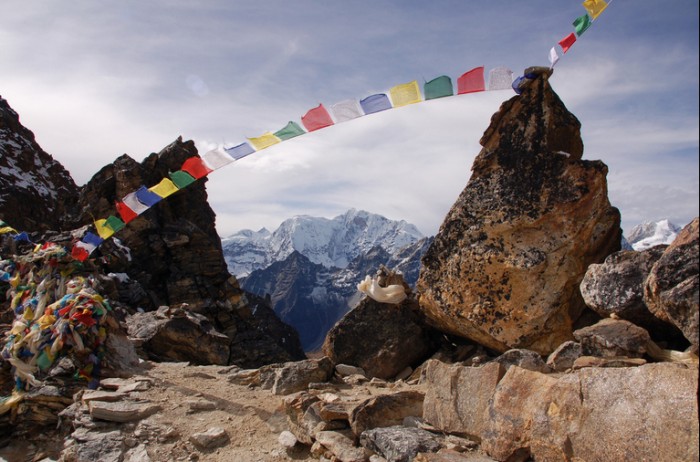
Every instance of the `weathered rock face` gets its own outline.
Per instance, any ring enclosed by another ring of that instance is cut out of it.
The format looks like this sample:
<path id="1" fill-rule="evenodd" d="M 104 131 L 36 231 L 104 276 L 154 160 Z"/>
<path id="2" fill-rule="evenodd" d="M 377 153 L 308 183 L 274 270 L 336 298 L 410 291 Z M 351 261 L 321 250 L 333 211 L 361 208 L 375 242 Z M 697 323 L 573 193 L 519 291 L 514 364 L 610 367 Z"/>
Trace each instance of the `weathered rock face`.
<path id="1" fill-rule="evenodd" d="M 427 326 L 414 300 L 410 297 L 398 305 L 379 303 L 367 297 L 348 313 L 329 331 L 323 346 L 323 352 L 337 364 L 346 364 L 360 367 L 370 376 L 384 379 L 393 378 L 406 367 L 415 366 L 428 357 L 435 347 L 434 331 Z M 400 275 L 391 275 L 398 280 L 388 279 L 386 285 L 404 283 Z"/>
<path id="2" fill-rule="evenodd" d="M 305 358 L 295 331 L 277 319 L 261 298 L 245 296 L 238 283 L 228 272 L 215 226 L 215 214 L 207 202 L 206 177 L 169 196 L 132 221 L 113 239 L 108 240 L 99 247 L 105 272 L 128 274 L 129 280 L 118 281 L 117 290 L 129 305 L 151 310 L 161 306 L 185 306 L 187 310 L 204 315 L 215 328 L 230 339 L 230 362 L 245 367 L 258 367 L 264 364 Z M 92 217 L 118 216 L 114 203 L 143 185 L 149 187 L 168 177 L 168 173 L 179 170 L 185 160 L 198 154 L 194 143 L 179 138 L 157 154 L 152 154 L 139 164 L 125 154 L 100 171 L 82 188 L 79 202 L 80 212 L 73 226 L 91 222 Z M 158 348 L 167 344 L 153 343 L 151 354 L 159 356 Z M 163 333 L 172 330 L 165 325 Z M 169 352 L 162 351 L 163 356 L 168 357 Z M 218 355 L 215 364 L 221 364 Z"/>
<path id="3" fill-rule="evenodd" d="M 525 460 L 530 456 L 535 460 L 597 460 L 616 461 L 639 460 L 698 460 L 698 409 L 696 395 L 698 380 L 696 366 L 688 367 L 676 364 L 659 363 L 630 368 L 586 368 L 558 378 L 514 367 L 509 370 L 499 384 L 487 411 L 487 427 L 482 435 L 482 448 L 492 457 L 498 460 Z"/>
<path id="4" fill-rule="evenodd" d="M 581 161 L 583 150 L 579 122 L 567 109 L 549 85 L 547 71 L 539 74 L 521 94 L 504 103 L 481 139 L 482 150 L 475 160 L 470 180 L 442 224 L 438 234 L 422 260 L 423 266 L 417 285 L 420 305 L 431 322 L 441 330 L 471 339 L 485 346 L 503 352 L 512 348 L 527 348 L 542 354 L 549 354 L 564 341 L 571 339 L 572 325 L 585 307 L 578 287 L 589 264 L 603 261 L 606 256 L 619 249 L 621 238 L 619 211 L 610 205 L 607 196 L 606 165 L 599 161 Z"/>
<path id="5" fill-rule="evenodd" d="M 680 329 L 686 338 L 694 347 L 696 352 L 699 344 L 699 301 L 700 277 L 698 273 L 700 255 L 700 236 L 699 231 L 700 219 L 695 218 L 691 223 L 684 227 L 673 242 L 654 265 L 644 284 L 644 301 L 652 313 L 661 319 L 670 321 Z"/>
<path id="6" fill-rule="evenodd" d="M 208 204 L 205 186 L 206 179 L 202 179 L 163 200 L 129 223 L 116 237 L 131 250 L 131 261 L 122 260 L 111 263 L 110 270 L 126 270 L 130 277 L 139 281 L 151 300 L 142 300 L 147 310 L 163 305 L 178 305 L 186 302 L 193 311 L 203 310 L 214 300 L 224 300 L 232 298 L 235 288 L 229 278 L 215 226 L 215 214 Z M 91 217 L 117 216 L 114 203 L 143 185 L 150 187 L 167 178 L 169 172 L 178 170 L 186 158 L 198 155 L 194 143 L 179 138 L 157 154 L 152 154 L 139 164 L 125 154 L 96 174 L 82 189 L 79 203 L 81 212 L 77 224 L 91 223 Z M 105 254 L 113 253 L 119 255 L 112 242 L 109 240 L 99 248 Z"/>
<path id="7" fill-rule="evenodd" d="M 78 188 L 68 172 L 38 145 L 32 132 L 20 123 L 19 116 L 9 105 L 7 101 L 0 97 L 0 218 L 18 231 L 39 232 L 51 229 L 55 230 L 64 228 L 63 218 L 67 216 L 77 199 Z"/>

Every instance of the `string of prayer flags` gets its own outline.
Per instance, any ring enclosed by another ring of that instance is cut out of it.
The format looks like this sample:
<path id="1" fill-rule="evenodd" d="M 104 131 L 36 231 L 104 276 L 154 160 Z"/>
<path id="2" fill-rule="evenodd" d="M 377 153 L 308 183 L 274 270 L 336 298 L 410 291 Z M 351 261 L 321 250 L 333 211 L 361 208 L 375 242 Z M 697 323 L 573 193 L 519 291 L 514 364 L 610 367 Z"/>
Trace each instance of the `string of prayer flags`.
<path id="1" fill-rule="evenodd" d="M 420 102 L 422 101 L 419 87 L 417 82 L 415 80 L 411 82 L 397 85 L 391 88 L 389 92 L 394 107 L 400 107 Z"/>
<path id="2" fill-rule="evenodd" d="M 306 133 L 299 125 L 292 121 L 289 121 L 287 125 L 281 129 L 274 133 L 274 135 L 281 140 L 287 140 L 298 136 Z"/>
<path id="3" fill-rule="evenodd" d="M 607 7 L 609 5 L 603 0 L 584 0 L 582 4 L 583 6 L 594 21 Z"/>
<path id="4" fill-rule="evenodd" d="M 353 99 L 347 99 L 334 104 L 330 108 L 333 117 L 337 123 L 348 121 L 364 115 L 364 113 L 361 107 L 357 101 Z"/>
<path id="5" fill-rule="evenodd" d="M 156 194 L 162 198 L 166 198 L 179 190 L 179 189 L 173 182 L 173 181 L 167 178 L 163 178 L 159 183 L 147 189 L 155 194 Z"/>
<path id="6" fill-rule="evenodd" d="M 386 110 L 392 108 L 391 102 L 386 94 L 382 93 L 371 95 L 361 100 L 360 101 L 360 105 L 366 115 Z"/>
<path id="7" fill-rule="evenodd" d="M 564 53 L 566 53 L 576 41 L 576 35 L 572 32 L 558 42 L 560 46 L 561 46 Z"/>
<path id="8" fill-rule="evenodd" d="M 249 143 L 245 142 L 230 148 L 226 148 L 225 150 L 233 159 L 238 160 L 249 155 L 254 153 L 255 150 Z M 177 183 L 173 178 L 173 180 L 177 185 Z"/>
<path id="9" fill-rule="evenodd" d="M 573 24 L 575 31 L 576 35 L 579 37 L 591 26 L 592 22 L 588 14 L 584 14 L 574 20 Z"/>
<path id="10" fill-rule="evenodd" d="M 334 123 L 330 115 L 322 103 L 315 108 L 310 109 L 301 119 L 302 123 L 309 132 L 313 131 L 333 125 Z"/>
<path id="11" fill-rule="evenodd" d="M 429 81 L 424 84 L 424 90 L 425 100 L 428 100 L 445 97 L 454 95 L 452 82 L 449 76 L 443 75 Z"/>
<path id="12" fill-rule="evenodd" d="M 505 67 L 497 67 L 489 70 L 488 91 L 501 90 L 506 90 L 512 88 L 513 72 L 509 69 Z"/>
<path id="13" fill-rule="evenodd" d="M 480 66 L 468 71 L 458 78 L 457 82 L 458 90 L 458 94 L 464 94 L 483 91 L 485 90 L 484 73 L 484 67 Z"/>
<path id="14" fill-rule="evenodd" d="M 248 140 L 253 147 L 258 151 L 262 150 L 275 144 L 279 143 L 281 140 L 272 133 L 271 132 L 267 132 L 260 136 L 252 138 L 248 138 Z"/>
<path id="15" fill-rule="evenodd" d="M 201 178 L 205 176 L 213 170 L 208 168 L 204 163 L 200 157 L 196 156 L 192 156 L 184 161 L 183 165 L 181 166 L 181 170 L 186 172 L 190 174 L 193 178 L 197 179 Z"/>
<path id="16" fill-rule="evenodd" d="M 235 160 L 229 155 L 224 151 L 220 149 L 215 149 L 207 152 L 201 157 L 206 166 L 212 170 L 212 171 L 223 167 L 233 162 Z"/>

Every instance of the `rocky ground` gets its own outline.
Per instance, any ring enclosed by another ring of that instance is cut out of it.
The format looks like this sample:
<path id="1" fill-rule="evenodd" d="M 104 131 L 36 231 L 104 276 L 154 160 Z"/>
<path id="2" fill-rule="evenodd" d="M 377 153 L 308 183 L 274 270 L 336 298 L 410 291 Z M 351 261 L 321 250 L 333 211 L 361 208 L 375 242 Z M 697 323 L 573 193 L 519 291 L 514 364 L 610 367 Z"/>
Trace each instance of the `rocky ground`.
<path id="1" fill-rule="evenodd" d="M 230 367 L 214 366 L 191 366 L 186 363 L 163 363 L 145 362 L 141 373 L 127 380 L 136 390 L 121 394 L 117 401 L 102 401 L 106 403 L 131 403 L 144 406 L 145 414 L 154 412 L 141 420 L 136 417 L 136 408 L 132 408 L 133 420 L 121 424 L 102 422 L 85 417 L 76 419 L 77 428 L 57 445 L 42 438 L 15 441 L 0 451 L 0 458 L 12 462 L 41 460 L 45 456 L 57 461 L 59 456 L 55 451 L 74 444 L 77 459 L 82 460 L 88 450 L 105 457 L 98 460 L 120 460 L 118 453 L 124 453 L 124 460 L 139 461 L 158 461 L 195 460 L 216 462 L 233 461 L 268 462 L 294 460 L 308 460 L 310 454 L 302 448 L 288 453 L 278 441 L 279 434 L 287 428 L 281 397 L 274 396 L 267 390 L 229 383 L 226 379 Z M 221 442 L 213 441 L 210 448 L 195 445 L 189 438 L 213 428 L 222 428 L 227 436 L 221 438 Z M 80 402 L 88 403 L 97 392 L 85 391 Z M 115 439 L 121 439 L 123 444 L 115 445 Z"/>

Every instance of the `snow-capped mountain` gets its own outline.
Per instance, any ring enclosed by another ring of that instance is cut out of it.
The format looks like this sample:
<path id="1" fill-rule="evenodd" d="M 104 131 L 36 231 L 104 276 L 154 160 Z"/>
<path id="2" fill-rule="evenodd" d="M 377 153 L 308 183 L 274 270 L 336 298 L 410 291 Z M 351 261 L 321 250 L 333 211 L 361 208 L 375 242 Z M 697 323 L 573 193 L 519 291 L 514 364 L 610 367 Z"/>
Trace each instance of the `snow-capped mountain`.
<path id="1" fill-rule="evenodd" d="M 393 221 L 376 214 L 352 209 L 333 219 L 299 216 L 286 220 L 273 232 L 263 229 L 257 231 L 243 230 L 221 241 L 230 273 L 237 276 L 243 289 L 260 296 L 270 296 L 273 308 L 282 320 L 296 328 L 305 351 L 312 351 L 320 347 L 328 331 L 360 298 L 356 286 L 365 276 L 374 274 L 381 265 L 402 273 L 406 282 L 412 286 L 418 278 L 420 260 L 432 239 L 423 237 L 416 227 L 403 221 Z"/>
<path id="2" fill-rule="evenodd" d="M 640 251 L 661 244 L 671 244 L 681 229 L 682 228 L 672 223 L 667 219 L 654 222 L 648 222 L 637 225 L 630 231 L 626 238 L 634 250 Z"/>
<path id="3" fill-rule="evenodd" d="M 254 270 L 263 269 L 275 262 L 284 260 L 295 250 L 313 262 L 328 268 L 344 268 L 355 258 L 378 246 L 392 254 L 424 237 L 415 226 L 404 221 L 394 221 L 379 215 L 360 210 L 352 209 L 332 219 L 307 216 L 298 216 L 285 220 L 272 234 L 264 228 L 258 231 L 244 230 L 222 240 L 222 244 L 229 271 L 237 277 L 245 277 Z"/>

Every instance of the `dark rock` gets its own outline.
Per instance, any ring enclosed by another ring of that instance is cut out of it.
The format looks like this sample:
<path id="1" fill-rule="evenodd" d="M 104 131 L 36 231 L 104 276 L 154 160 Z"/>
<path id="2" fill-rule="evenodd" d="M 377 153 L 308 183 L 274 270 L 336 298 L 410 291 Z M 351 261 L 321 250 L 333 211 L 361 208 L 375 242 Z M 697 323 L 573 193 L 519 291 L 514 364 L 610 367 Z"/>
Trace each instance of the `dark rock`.
<path id="1" fill-rule="evenodd" d="M 19 232 L 41 232 L 51 229 L 56 230 L 65 229 L 65 218 L 70 215 L 78 197 L 78 188 L 68 171 L 41 148 L 35 139 L 34 134 L 20 123 L 19 115 L 11 108 L 6 100 L 0 96 L 0 218 Z"/>
<path id="2" fill-rule="evenodd" d="M 500 352 L 515 348 L 528 348 L 545 356 L 572 336 L 572 325 L 585 307 L 579 291 L 579 285 L 589 264 L 603 261 L 610 253 L 619 250 L 621 235 L 619 211 L 610 205 L 607 195 L 607 166 L 601 162 L 581 160 L 583 145 L 580 135 L 580 123 L 566 108 L 549 84 L 546 73 L 539 73 L 523 90 L 522 94 L 503 103 L 481 140 L 483 148 L 475 160 L 469 182 L 445 218 L 437 235 L 422 260 L 423 265 L 417 285 L 420 305 L 432 324 L 444 331 L 467 338 Z"/>
<path id="3" fill-rule="evenodd" d="M 380 428 L 367 430 L 360 435 L 360 444 L 364 447 L 380 454 L 389 462 L 410 462 L 420 452 L 436 452 L 441 448 L 441 444 L 437 436 L 425 430 L 410 427 L 396 426 Z"/>
<path id="4" fill-rule="evenodd" d="M 582 355 L 604 357 L 616 357 L 621 356 L 633 358 L 641 358 L 646 352 L 650 337 L 646 330 L 627 321 L 612 319 L 604 319 L 594 325 L 574 331 L 574 336 L 581 345 Z"/>
<path id="5" fill-rule="evenodd" d="M 654 265 L 644 284 L 644 300 L 652 313 L 659 318 L 670 322 L 677 326 L 697 352 L 699 343 L 699 331 L 700 277 L 698 273 L 700 257 L 700 241 L 699 232 L 700 220 L 696 218 L 682 229 L 676 238 Z"/>
<path id="6" fill-rule="evenodd" d="M 136 341 L 149 356 L 157 360 L 178 361 L 184 361 L 202 365 L 208 364 L 227 365 L 229 361 L 229 338 L 223 334 L 216 331 L 204 316 L 178 309 L 171 309 L 167 307 L 162 307 L 155 312 L 137 313 L 127 318 L 129 336 Z"/>
<path id="7" fill-rule="evenodd" d="M 362 368 L 368 377 L 375 377 L 389 379 L 394 377 L 408 366 L 416 366 L 429 356 L 435 348 L 435 332 L 426 325 L 415 301 L 410 298 L 398 305 L 390 305 L 377 302 L 366 296 L 353 310 L 348 313 L 329 331 L 323 346 L 323 351 L 335 364 L 346 364 Z"/>

